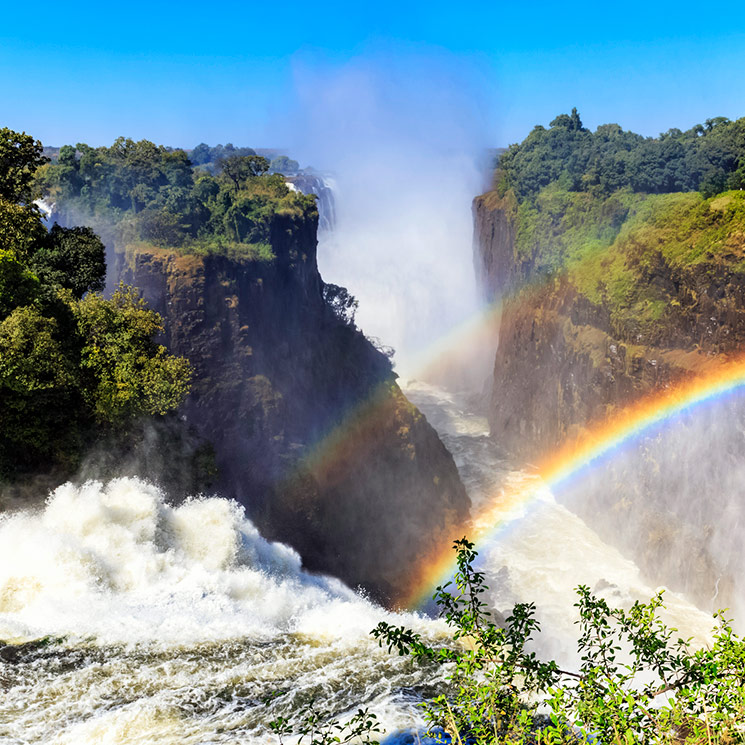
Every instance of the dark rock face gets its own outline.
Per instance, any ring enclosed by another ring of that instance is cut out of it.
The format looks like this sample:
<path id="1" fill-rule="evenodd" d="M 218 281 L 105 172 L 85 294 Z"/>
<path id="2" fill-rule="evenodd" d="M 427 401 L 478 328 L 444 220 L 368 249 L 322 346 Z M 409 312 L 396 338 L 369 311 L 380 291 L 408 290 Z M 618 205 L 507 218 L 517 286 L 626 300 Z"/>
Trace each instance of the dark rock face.
<path id="1" fill-rule="evenodd" d="M 515 252 L 515 231 L 510 209 L 491 193 L 474 200 L 475 260 L 487 298 L 504 301 L 488 413 L 492 435 L 501 445 L 523 459 L 537 463 L 599 421 L 612 420 L 614 413 L 643 397 L 687 379 L 713 371 L 745 347 L 745 291 L 741 277 L 731 270 L 727 255 L 682 268 L 669 267 L 661 258 L 650 267 L 644 281 L 664 288 L 672 299 L 662 322 L 644 336 L 629 328 L 615 328 L 608 307 L 591 303 L 563 277 L 536 277 Z M 687 592 L 704 607 L 709 607 L 716 590 L 717 608 L 733 604 L 736 574 L 732 570 L 732 557 L 742 555 L 739 538 L 723 537 L 715 547 L 709 540 L 723 514 L 742 511 L 724 495 L 704 496 L 707 484 L 698 484 L 699 495 L 687 494 L 684 487 L 702 464 L 676 461 L 675 452 L 663 452 L 663 445 L 647 443 L 628 458 L 612 463 L 602 475 L 572 499 L 571 506 L 609 542 L 630 553 L 654 582 L 664 581 L 674 589 Z M 742 443 L 729 440 L 720 447 L 738 450 L 742 460 Z M 640 457 L 653 476 L 638 475 Z M 741 236 L 740 248 L 732 248 L 740 257 L 745 249 Z M 732 410 L 735 419 L 743 414 Z"/>
<path id="2" fill-rule="evenodd" d="M 145 298 L 165 319 L 165 342 L 171 351 L 189 358 L 196 370 L 192 391 L 181 409 L 188 425 L 214 447 L 218 475 L 214 490 L 243 503 L 266 537 L 287 542 L 299 551 L 307 568 L 335 574 L 353 586 L 360 585 L 388 603 L 405 591 L 432 550 L 451 540 L 468 515 L 469 503 L 452 458 L 424 417 L 402 396 L 388 361 L 360 332 L 338 317 L 323 298 L 321 279 L 316 266 L 316 223 L 312 218 L 276 217 L 272 229 L 273 262 L 244 261 L 218 256 L 182 256 L 166 249 L 131 248 L 120 258 L 121 278 L 141 289 Z"/>
<path id="3" fill-rule="evenodd" d="M 593 304 L 562 277 L 536 277 L 529 262 L 516 257 L 515 232 L 510 209 L 491 193 L 474 200 L 475 261 L 486 297 L 503 305 L 489 414 L 492 431 L 506 448 L 529 459 L 539 458 L 583 429 L 642 396 L 722 364 L 728 356 L 745 348 L 745 288 L 740 277 L 727 265 L 727 257 L 683 268 L 671 267 L 660 257 L 643 281 L 663 288 L 672 299 L 663 321 L 642 335 L 634 328 L 614 327 L 608 306 Z"/>

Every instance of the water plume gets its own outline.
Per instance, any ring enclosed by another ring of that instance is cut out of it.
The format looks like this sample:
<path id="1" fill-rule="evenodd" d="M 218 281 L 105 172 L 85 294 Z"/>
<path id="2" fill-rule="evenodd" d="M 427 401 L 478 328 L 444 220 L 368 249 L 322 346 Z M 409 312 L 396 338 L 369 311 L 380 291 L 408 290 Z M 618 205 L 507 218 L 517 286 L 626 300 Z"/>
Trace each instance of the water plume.
<path id="1" fill-rule="evenodd" d="M 480 310 L 473 267 L 471 201 L 482 185 L 487 122 L 477 89 L 484 85 L 476 69 L 436 52 L 385 50 L 363 54 L 340 68 L 299 61 L 296 67 L 297 125 L 292 151 L 305 161 L 312 162 L 332 172 L 337 186 L 337 224 L 334 232 L 323 236 L 319 250 L 319 264 L 324 280 L 347 287 L 359 300 L 357 323 L 367 335 L 395 349 L 396 370 L 405 375 L 416 374 L 421 367 L 417 358 Z M 483 381 L 483 364 L 475 377 Z"/>

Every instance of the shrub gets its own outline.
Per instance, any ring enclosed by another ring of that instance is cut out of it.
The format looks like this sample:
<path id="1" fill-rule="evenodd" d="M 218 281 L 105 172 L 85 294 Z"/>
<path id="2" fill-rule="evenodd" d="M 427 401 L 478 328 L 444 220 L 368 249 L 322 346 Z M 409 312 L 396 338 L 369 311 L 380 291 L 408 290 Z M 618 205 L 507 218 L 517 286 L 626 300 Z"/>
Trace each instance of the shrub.
<path id="1" fill-rule="evenodd" d="M 435 660 L 451 666 L 449 691 L 422 705 L 433 737 L 444 731 L 454 744 L 483 745 L 499 742 L 561 743 L 593 741 L 603 743 L 745 743 L 745 642 L 733 633 L 730 623 L 719 612 L 711 646 L 696 650 L 662 623 L 657 612 L 663 607 L 662 592 L 646 603 L 637 602 L 628 610 L 612 608 L 583 585 L 578 588 L 579 634 L 577 645 L 582 663 L 577 671 L 561 670 L 554 661 L 542 662 L 528 646 L 539 629 L 534 604 L 517 604 L 502 628 L 495 623 L 483 599 L 487 588 L 483 574 L 474 568 L 475 546 L 465 538 L 455 542 L 457 566 L 454 582 L 438 588 L 434 597 L 453 634 L 454 645 L 438 649 L 428 646 L 411 630 L 381 622 L 373 632 L 381 644 L 418 659 Z"/>

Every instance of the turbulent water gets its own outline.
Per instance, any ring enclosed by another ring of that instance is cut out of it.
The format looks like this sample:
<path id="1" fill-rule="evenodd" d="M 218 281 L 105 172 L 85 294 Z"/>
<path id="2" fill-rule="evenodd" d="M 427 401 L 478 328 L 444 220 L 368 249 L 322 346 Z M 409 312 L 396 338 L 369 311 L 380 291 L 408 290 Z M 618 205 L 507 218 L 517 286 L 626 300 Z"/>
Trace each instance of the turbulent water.
<path id="1" fill-rule="evenodd" d="M 493 591 L 492 603 L 497 609 L 508 610 L 518 601 L 536 601 L 543 630 L 539 646 L 542 652 L 569 665 L 576 661 L 575 588 L 581 583 L 607 599 L 611 605 L 628 607 L 636 600 L 647 601 L 657 589 L 644 580 L 638 567 L 605 542 L 581 519 L 556 500 L 550 490 L 536 476 L 517 469 L 490 437 L 486 419 L 470 412 L 465 398 L 423 383 L 411 382 L 406 390 L 408 396 L 427 416 L 454 457 L 473 504 L 476 517 L 481 507 L 498 499 L 502 490 L 524 484 L 537 495 L 505 515 L 505 525 L 486 545 L 480 546 L 488 582 Z M 708 640 L 713 626 L 712 616 L 698 609 L 683 596 L 666 590 L 665 595 L 665 622 L 700 641 Z"/>
<path id="2" fill-rule="evenodd" d="M 266 722 L 315 698 L 321 711 L 341 714 L 362 701 L 376 710 L 391 731 L 417 725 L 410 703 L 436 681 L 437 671 L 415 669 L 408 661 L 381 651 L 368 633 L 379 622 L 392 616 L 334 581 L 302 572 L 298 556 L 288 548 L 264 541 L 236 504 L 217 498 L 197 499 L 174 508 L 167 505 L 157 488 L 138 479 L 120 479 L 107 484 L 65 485 L 53 493 L 43 511 L 4 517 L 0 523 L 0 639 L 17 642 L 46 639 L 48 643 L 5 654 L 0 677 L 0 743 L 89 743 L 239 743 L 268 741 Z M 405 614 L 396 618 L 433 639 L 443 634 L 442 624 Z M 281 694 L 266 706 L 261 699 L 275 693 Z"/>
<path id="3" fill-rule="evenodd" d="M 420 668 L 379 648 L 368 632 L 381 620 L 409 625 L 432 641 L 445 639 L 444 624 L 419 615 L 388 613 L 332 579 L 306 574 L 292 549 L 264 541 L 236 504 L 219 498 L 198 498 L 172 508 L 156 487 L 142 480 L 130 479 L 57 488 L 42 510 L 3 516 L 0 522 L 0 639 L 16 643 L 44 641 L 1 649 L 0 741 L 4 744 L 154 743 L 171 744 L 273 742 L 267 722 L 314 699 L 321 713 L 344 717 L 361 704 L 377 712 L 392 742 L 400 740 L 396 733 L 421 727 L 415 705 L 441 682 L 442 670 Z M 572 587 L 583 581 L 622 605 L 651 594 L 634 565 L 604 543 L 580 519 L 559 505 L 545 489 L 540 499 L 514 513 L 512 524 L 483 552 L 496 608 L 506 609 L 516 600 L 535 600 L 546 631 L 540 649 L 571 664 L 574 613 Z M 487 435 L 485 420 L 471 414 L 460 398 L 437 388 L 412 382 L 406 392 L 423 409 L 452 452 L 476 506 L 516 479 L 535 478 L 513 469 Z M 675 595 L 668 595 L 670 617 L 680 629 L 704 639 L 712 619 Z M 278 693 L 268 705 L 263 698 Z"/>

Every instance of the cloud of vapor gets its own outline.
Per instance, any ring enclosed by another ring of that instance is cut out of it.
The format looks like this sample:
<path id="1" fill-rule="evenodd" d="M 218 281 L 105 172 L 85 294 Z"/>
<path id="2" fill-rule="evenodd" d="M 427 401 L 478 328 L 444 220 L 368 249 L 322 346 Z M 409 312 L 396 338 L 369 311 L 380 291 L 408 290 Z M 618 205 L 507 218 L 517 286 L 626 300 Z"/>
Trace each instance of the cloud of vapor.
<path id="1" fill-rule="evenodd" d="M 742 572 L 745 550 L 742 535 L 745 524 L 745 507 L 742 496 L 745 479 L 745 394 L 739 389 L 677 414 L 650 432 L 633 438 L 562 486 L 557 495 L 568 507 L 584 517 L 604 539 L 635 559 L 650 579 L 685 593 L 704 610 L 712 612 L 728 607 L 740 630 L 745 629 L 745 579 Z"/>
<path id="2" fill-rule="evenodd" d="M 478 311 L 479 302 L 473 267 L 471 199 L 483 189 L 488 137 L 487 115 L 480 102 L 484 84 L 475 67 L 438 52 L 367 53 L 339 67 L 298 61 L 296 72 L 297 109 L 291 140 L 293 156 L 334 175 L 337 207 L 337 227 L 332 234 L 323 236 L 319 248 L 319 266 L 326 281 L 346 286 L 359 300 L 357 323 L 367 335 L 396 350 L 395 363 L 399 373 L 416 376 L 424 355 Z"/>

